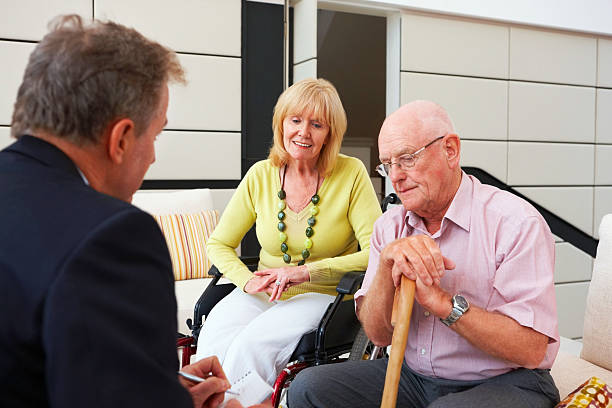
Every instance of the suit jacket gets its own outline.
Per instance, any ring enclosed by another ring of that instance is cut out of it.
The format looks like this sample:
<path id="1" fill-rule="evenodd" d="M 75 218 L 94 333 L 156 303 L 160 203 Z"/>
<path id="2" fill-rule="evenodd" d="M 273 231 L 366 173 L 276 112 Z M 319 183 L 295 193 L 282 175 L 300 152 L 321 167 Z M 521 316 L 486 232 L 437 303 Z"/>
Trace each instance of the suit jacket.
<path id="1" fill-rule="evenodd" d="M 152 217 L 129 204 L 98 192 L 87 186 L 71 160 L 54 146 L 32 136 L 22 136 L 17 142 L 0 152 L 0 407 L 192 407 L 191 397 L 177 380 L 178 363 L 175 343 L 176 329 L 176 304 L 170 258 L 163 236 Z"/>

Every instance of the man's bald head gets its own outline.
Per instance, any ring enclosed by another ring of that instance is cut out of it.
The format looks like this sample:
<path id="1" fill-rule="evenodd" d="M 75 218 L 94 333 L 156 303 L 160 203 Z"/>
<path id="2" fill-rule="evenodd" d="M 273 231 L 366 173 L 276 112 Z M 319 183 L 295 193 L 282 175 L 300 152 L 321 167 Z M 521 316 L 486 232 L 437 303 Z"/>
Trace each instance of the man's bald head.
<path id="1" fill-rule="evenodd" d="M 433 102 L 418 99 L 401 107 L 387 118 L 381 128 L 379 139 L 379 151 L 381 163 L 387 164 L 389 179 L 406 209 L 415 212 L 425 219 L 426 226 L 437 229 L 461 182 L 460 154 L 460 139 L 454 132 L 453 124 L 445 110 L 439 105 Z"/>
<path id="2" fill-rule="evenodd" d="M 444 109 L 439 105 L 433 102 L 424 100 L 416 100 L 401 107 L 389 116 L 384 122 L 381 128 L 381 136 L 385 131 L 390 131 L 410 137 L 415 145 L 420 145 L 429 141 L 436 137 L 447 134 L 454 133 L 454 127 L 450 118 Z"/>

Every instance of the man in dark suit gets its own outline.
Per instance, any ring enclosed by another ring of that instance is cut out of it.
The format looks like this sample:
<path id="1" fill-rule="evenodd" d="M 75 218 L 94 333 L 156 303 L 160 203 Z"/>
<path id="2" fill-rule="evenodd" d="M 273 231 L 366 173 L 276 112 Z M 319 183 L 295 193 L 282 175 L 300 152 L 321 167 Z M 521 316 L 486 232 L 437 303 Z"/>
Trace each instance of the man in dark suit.
<path id="1" fill-rule="evenodd" d="M 212 358 L 183 369 L 209 379 L 196 386 L 177 378 L 176 329 L 176 303 L 171 265 L 165 241 L 153 218 L 129 204 L 154 158 L 154 140 L 166 124 L 169 81 L 184 81 L 183 71 L 175 53 L 118 24 L 94 22 L 85 26 L 77 15 L 62 18 L 31 54 L 15 105 L 10 133 L 19 140 L 0 153 L 0 407 L 177 407 L 218 405 L 229 385 L 216 359 Z"/>

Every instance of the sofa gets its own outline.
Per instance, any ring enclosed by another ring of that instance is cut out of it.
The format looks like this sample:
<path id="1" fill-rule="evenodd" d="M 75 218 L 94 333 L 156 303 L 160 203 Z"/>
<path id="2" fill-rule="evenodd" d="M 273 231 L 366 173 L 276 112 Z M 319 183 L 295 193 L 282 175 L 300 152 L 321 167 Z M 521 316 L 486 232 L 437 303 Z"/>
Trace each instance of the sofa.
<path id="1" fill-rule="evenodd" d="M 560 352 L 552 368 L 551 373 L 559 390 L 562 399 L 590 378 L 595 376 L 612 387 L 612 213 L 603 217 L 599 229 L 599 242 L 593 268 L 592 279 L 588 291 L 584 323 L 582 343 L 566 339 L 562 339 Z M 562 302 L 563 298 L 556 301 Z"/>
<path id="2" fill-rule="evenodd" d="M 177 302 L 178 331 L 182 333 L 190 333 L 186 323 L 187 318 L 193 317 L 193 308 L 198 299 L 211 280 L 207 274 L 210 264 L 205 252 L 205 244 L 210 234 L 216 225 L 220 215 L 233 193 L 232 189 L 191 189 L 178 191 L 158 190 L 140 190 L 134 195 L 132 204 L 153 215 L 161 226 L 167 241 L 172 259 L 175 278 L 175 291 Z"/>

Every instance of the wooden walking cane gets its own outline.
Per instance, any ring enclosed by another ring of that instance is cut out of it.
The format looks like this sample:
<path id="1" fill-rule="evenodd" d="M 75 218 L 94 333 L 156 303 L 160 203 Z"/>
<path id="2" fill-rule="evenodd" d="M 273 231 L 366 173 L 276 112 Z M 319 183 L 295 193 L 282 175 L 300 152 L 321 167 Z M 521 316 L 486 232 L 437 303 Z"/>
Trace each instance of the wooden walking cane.
<path id="1" fill-rule="evenodd" d="M 402 276 L 400 285 L 395 294 L 391 322 L 394 328 L 391 347 L 391 351 L 386 372 L 385 382 L 381 406 L 381 408 L 394 408 L 396 404 L 399 382 L 401 374 L 401 369 L 408 337 L 411 316 L 415 292 L 415 282 L 409 279 L 405 276 Z"/>

